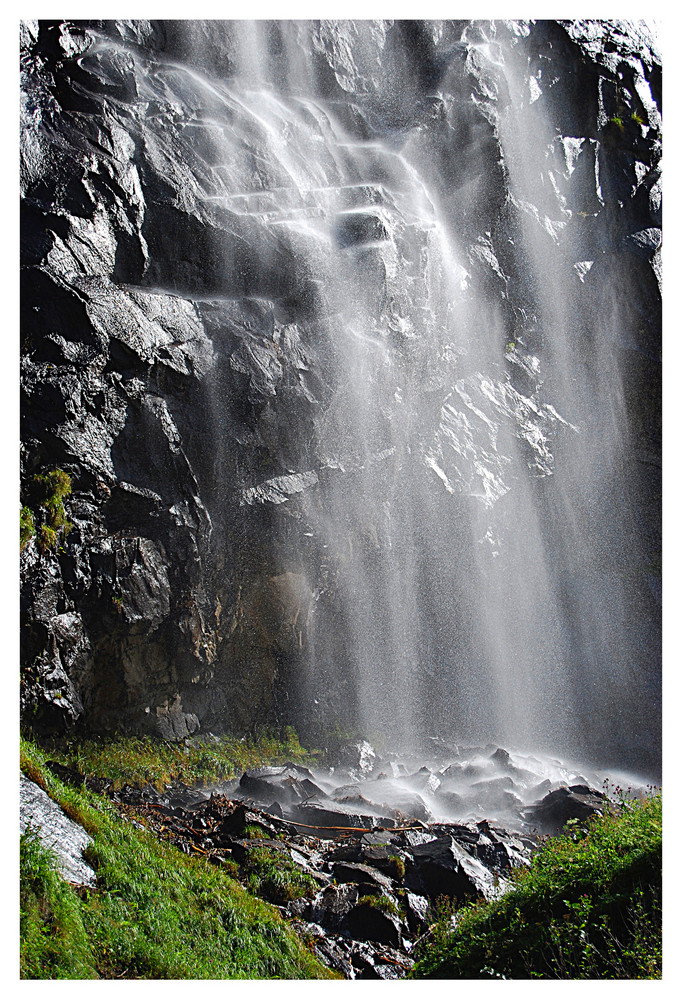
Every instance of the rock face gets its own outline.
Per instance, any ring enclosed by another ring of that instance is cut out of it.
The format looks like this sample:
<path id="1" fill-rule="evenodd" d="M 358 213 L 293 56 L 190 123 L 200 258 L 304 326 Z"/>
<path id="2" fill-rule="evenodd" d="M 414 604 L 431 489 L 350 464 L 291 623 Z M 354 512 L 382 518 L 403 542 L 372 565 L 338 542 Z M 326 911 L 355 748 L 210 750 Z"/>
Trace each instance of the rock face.
<path id="1" fill-rule="evenodd" d="M 167 22 L 142 21 L 26 22 L 22 25 L 21 276 L 22 500 L 40 529 L 49 513 L 30 499 L 35 477 L 59 468 L 72 478 L 64 509 L 72 529 L 47 546 L 34 533 L 21 550 L 23 719 L 38 728 L 149 731 L 180 739 L 201 727 L 245 732 L 257 723 L 291 721 L 301 728 L 358 720 L 369 705 L 380 726 L 468 727 L 557 732 L 557 714 L 579 720 L 561 732 L 566 743 L 656 766 L 660 711 L 658 640 L 660 613 L 660 62 L 642 26 L 623 22 Z"/>

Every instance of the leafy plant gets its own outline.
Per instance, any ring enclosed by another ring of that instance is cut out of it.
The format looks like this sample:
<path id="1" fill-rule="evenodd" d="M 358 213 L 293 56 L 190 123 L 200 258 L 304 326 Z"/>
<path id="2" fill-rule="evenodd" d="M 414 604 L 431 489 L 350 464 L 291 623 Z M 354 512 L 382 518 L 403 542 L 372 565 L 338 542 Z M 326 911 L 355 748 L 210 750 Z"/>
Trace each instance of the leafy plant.
<path id="1" fill-rule="evenodd" d="M 61 469 L 55 469 L 49 472 L 34 476 L 31 482 L 29 492 L 33 509 L 28 506 L 21 506 L 21 539 L 20 546 L 22 551 L 36 529 L 36 520 L 41 521 L 37 533 L 38 546 L 42 554 L 56 550 L 60 538 L 65 538 L 73 526 L 67 518 L 63 501 L 71 494 L 71 477 Z"/>
<path id="2" fill-rule="evenodd" d="M 58 543 L 58 535 L 56 530 L 45 524 L 40 526 L 38 533 L 38 546 L 42 554 L 57 548 Z"/>

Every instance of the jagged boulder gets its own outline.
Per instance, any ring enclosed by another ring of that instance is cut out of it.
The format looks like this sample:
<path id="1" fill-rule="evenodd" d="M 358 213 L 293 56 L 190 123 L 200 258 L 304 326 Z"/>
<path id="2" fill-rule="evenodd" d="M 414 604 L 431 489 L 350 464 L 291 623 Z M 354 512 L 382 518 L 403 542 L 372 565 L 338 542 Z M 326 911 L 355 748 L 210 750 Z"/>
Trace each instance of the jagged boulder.
<path id="1" fill-rule="evenodd" d="M 568 787 L 563 786 L 550 792 L 533 805 L 524 810 L 526 822 L 544 834 L 559 834 L 569 820 L 584 820 L 595 815 L 603 815 L 605 809 L 608 805 L 608 799 L 606 795 L 585 785 L 573 785 Z"/>
<path id="2" fill-rule="evenodd" d="M 473 857 L 450 836 L 444 836 L 410 849 L 411 858 L 407 866 L 405 883 L 413 892 L 435 898 L 440 894 L 447 895 L 462 901 L 480 896 L 486 899 L 496 898 L 503 890 L 505 882 L 494 875 L 478 860 Z"/>

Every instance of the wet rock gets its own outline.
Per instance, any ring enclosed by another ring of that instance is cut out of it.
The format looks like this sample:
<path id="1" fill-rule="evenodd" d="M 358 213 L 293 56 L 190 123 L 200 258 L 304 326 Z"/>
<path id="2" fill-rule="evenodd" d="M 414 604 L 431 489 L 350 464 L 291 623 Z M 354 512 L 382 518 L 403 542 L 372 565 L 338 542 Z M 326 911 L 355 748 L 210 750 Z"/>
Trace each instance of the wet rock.
<path id="1" fill-rule="evenodd" d="M 400 919 L 392 913 L 368 903 L 363 903 L 352 908 L 343 920 L 342 929 L 352 937 L 356 939 L 382 943 L 399 949 L 402 942 L 402 932 Z"/>
<path id="2" fill-rule="evenodd" d="M 410 931 L 416 936 L 422 933 L 428 925 L 428 918 L 431 905 L 426 897 L 409 891 L 405 893 L 405 900 L 406 918 Z"/>
<path id="3" fill-rule="evenodd" d="M 198 730 L 199 726 L 197 714 L 183 711 L 180 695 L 176 694 L 171 701 L 167 700 L 156 708 L 156 725 L 158 733 L 162 738 L 172 741 L 182 740 Z"/>
<path id="4" fill-rule="evenodd" d="M 375 970 L 376 952 L 369 945 L 357 942 L 353 942 L 349 952 L 355 976 L 355 978 L 362 979 L 370 979 L 379 978 Z"/>
<path id="5" fill-rule="evenodd" d="M 307 911 L 307 918 L 311 921 L 329 929 L 340 929 L 345 917 L 357 903 L 360 895 L 357 884 L 348 883 L 340 885 L 330 885 L 322 889 L 312 900 Z"/>
<path id="6" fill-rule="evenodd" d="M 392 816 L 397 824 L 416 820 L 426 823 L 433 818 L 421 795 L 389 780 L 364 781 L 361 786 L 343 786 L 332 794 L 336 801 L 344 802 L 349 799 L 348 804 L 359 803 L 364 800 L 376 811 L 385 816 Z"/>
<path id="7" fill-rule="evenodd" d="M 460 847 L 452 837 L 441 837 L 431 842 L 412 848 L 406 871 L 405 884 L 414 892 L 435 898 L 439 895 L 448 895 L 461 901 L 481 895 L 486 899 L 497 898 L 505 884 L 485 868 L 483 864 Z"/>
<path id="8" fill-rule="evenodd" d="M 241 803 L 231 803 L 225 814 L 221 808 L 222 803 L 217 806 L 220 819 L 219 832 L 229 837 L 242 835 L 247 826 L 256 826 L 265 832 L 274 835 L 280 830 L 290 830 L 294 829 L 288 824 L 278 824 L 273 817 L 267 816 L 261 812 L 250 810 Z M 208 808 L 210 809 L 213 802 L 209 800 Z"/>
<path id="9" fill-rule="evenodd" d="M 426 828 L 422 829 L 415 828 L 403 831 L 399 835 L 399 843 L 409 848 L 420 845 L 426 844 L 437 840 L 437 834 Z"/>
<path id="10" fill-rule="evenodd" d="M 474 854 L 485 866 L 490 871 L 503 875 L 509 872 L 513 867 L 525 867 L 530 863 L 526 851 L 516 849 L 508 843 L 491 843 L 476 844 Z"/>
<path id="11" fill-rule="evenodd" d="M 265 767 L 248 770 L 242 775 L 239 784 L 240 792 L 264 803 L 276 800 L 284 806 L 307 799 L 314 794 L 323 794 L 312 780 L 312 776 L 308 769 L 287 765 L 282 767 Z"/>
<path id="12" fill-rule="evenodd" d="M 337 882 L 342 883 L 352 882 L 363 886 L 368 883 L 376 889 L 390 894 L 395 890 L 391 879 L 376 869 L 366 864 L 357 864 L 345 862 L 335 862 L 333 868 L 333 873 Z"/>
<path id="13" fill-rule="evenodd" d="M 573 785 L 568 787 L 561 787 L 547 794 L 543 799 L 524 810 L 524 816 L 527 823 L 541 833 L 553 835 L 559 834 L 570 819 L 584 820 L 595 815 L 602 815 L 608 804 L 608 799 L 604 794 L 585 785 Z"/>
<path id="14" fill-rule="evenodd" d="M 490 757 L 491 760 L 496 762 L 499 766 L 505 767 L 511 764 L 511 758 L 509 752 L 502 748 L 497 748 Z"/>
<path id="15" fill-rule="evenodd" d="M 356 743 L 344 744 L 330 759 L 330 763 L 336 768 L 346 769 L 352 774 L 367 775 L 373 770 L 376 760 L 376 752 L 369 742 L 364 739 Z"/>
<path id="16" fill-rule="evenodd" d="M 435 794 L 435 810 L 436 814 L 440 813 L 449 816 L 456 816 L 462 813 L 465 807 L 465 800 L 463 796 L 453 791 L 444 790 L 440 787 Z"/>
<path id="17" fill-rule="evenodd" d="M 395 825 L 395 821 L 389 818 L 380 818 L 370 815 L 362 815 L 358 813 L 351 813 L 338 809 L 338 811 L 317 806 L 310 803 L 293 806 L 288 810 L 288 816 L 296 827 L 302 831 L 308 830 L 313 833 L 324 836 L 326 832 L 329 837 L 350 830 L 367 829 L 371 830 L 375 825 L 390 826 Z"/>
<path id="18" fill-rule="evenodd" d="M 429 794 L 435 793 L 441 785 L 441 780 L 426 767 L 422 767 L 416 774 L 402 776 L 401 783 L 416 791 Z"/>
<path id="19" fill-rule="evenodd" d="M 313 949 L 315 953 L 326 965 L 340 973 L 347 979 L 356 979 L 356 969 L 349 959 L 347 947 L 322 932 L 315 942 Z"/>
<path id="20" fill-rule="evenodd" d="M 374 969 L 377 976 L 377 978 L 384 980 L 398 980 L 404 978 L 404 966 L 399 966 L 395 964 L 381 963 L 375 963 Z"/>

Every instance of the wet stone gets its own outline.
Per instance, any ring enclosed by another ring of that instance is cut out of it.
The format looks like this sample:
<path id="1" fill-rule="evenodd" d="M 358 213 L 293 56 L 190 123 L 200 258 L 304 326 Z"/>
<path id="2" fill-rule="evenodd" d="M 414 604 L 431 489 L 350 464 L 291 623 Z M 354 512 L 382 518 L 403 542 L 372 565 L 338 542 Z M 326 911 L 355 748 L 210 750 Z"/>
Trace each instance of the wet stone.
<path id="1" fill-rule="evenodd" d="M 540 833 L 554 835 L 559 833 L 570 819 L 585 820 L 594 815 L 603 813 L 607 800 L 603 794 L 582 784 L 568 787 L 561 787 L 547 794 L 543 799 L 524 810 L 524 819 L 532 826 L 536 827 Z"/>
<path id="2" fill-rule="evenodd" d="M 328 928 L 340 928 L 344 918 L 357 903 L 359 896 L 358 886 L 351 884 L 329 885 L 315 896 L 308 908 L 307 915 L 310 920 Z"/>
<path id="3" fill-rule="evenodd" d="M 75 884 L 93 886 L 97 883 L 95 873 L 83 858 L 83 852 L 93 840 L 80 825 L 69 818 L 57 803 L 52 800 L 43 789 L 22 774 L 20 785 L 20 832 L 34 831 L 43 845 L 54 853 L 58 868 L 64 878 Z"/>
<path id="4" fill-rule="evenodd" d="M 333 872 L 337 882 L 355 882 L 361 884 L 368 883 L 376 885 L 378 888 L 389 892 L 393 892 L 393 884 L 390 878 L 389 878 L 376 869 L 364 864 L 356 864 L 342 862 L 334 864 Z"/>
<path id="5" fill-rule="evenodd" d="M 405 883 L 409 888 L 433 898 L 439 895 L 447 895 L 460 900 L 471 899 L 481 895 L 488 900 L 499 895 L 500 885 L 499 879 L 485 868 L 481 862 L 474 858 L 458 845 L 452 837 L 443 837 L 431 843 L 412 848 L 412 859 L 408 864 Z"/>
<path id="6" fill-rule="evenodd" d="M 379 942 L 399 948 L 402 942 L 401 924 L 399 919 L 394 915 L 379 908 L 368 904 L 354 906 L 343 920 L 343 930 L 352 937 L 358 939 Z"/>
<path id="7" fill-rule="evenodd" d="M 407 922 L 410 930 L 413 934 L 418 934 L 423 932 L 428 925 L 428 916 L 430 908 L 429 900 L 424 896 L 407 891 L 405 895 L 405 901 Z"/>

